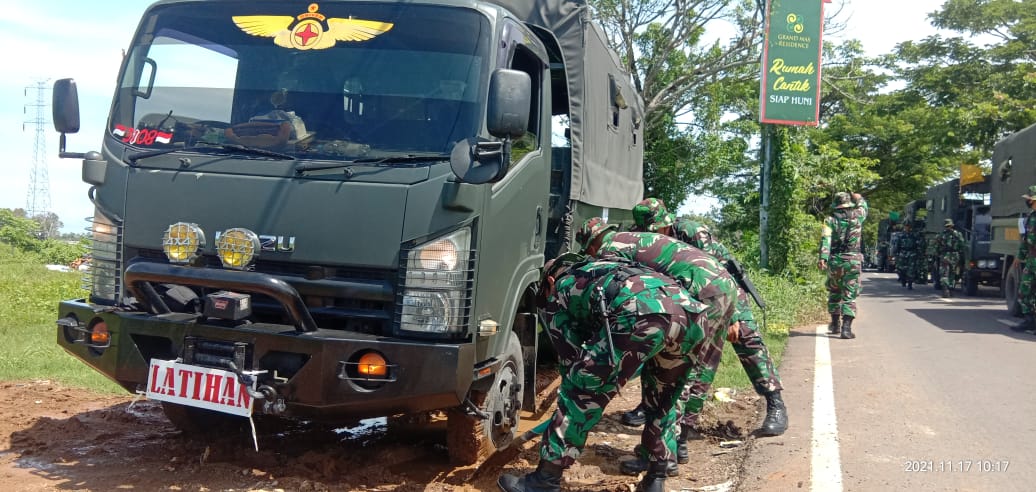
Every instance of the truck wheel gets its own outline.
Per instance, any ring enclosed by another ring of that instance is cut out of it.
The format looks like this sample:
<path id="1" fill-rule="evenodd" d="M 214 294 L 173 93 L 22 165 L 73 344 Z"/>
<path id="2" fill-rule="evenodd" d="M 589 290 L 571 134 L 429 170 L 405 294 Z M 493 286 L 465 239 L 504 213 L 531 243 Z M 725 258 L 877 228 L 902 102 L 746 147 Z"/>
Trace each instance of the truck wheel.
<path id="1" fill-rule="evenodd" d="M 512 333 L 508 348 L 503 357 L 503 363 L 495 375 L 492 385 L 483 390 L 471 390 L 469 398 L 480 410 L 488 415 L 487 419 L 470 416 L 461 408 L 454 408 L 447 411 L 447 445 L 450 461 L 456 465 L 465 466 L 477 463 L 509 445 L 516 435 L 518 427 L 522 397 L 521 391 L 524 378 L 524 369 L 521 346 L 516 336 Z"/>
<path id="2" fill-rule="evenodd" d="M 969 296 L 976 296 L 978 292 L 978 282 L 975 276 L 966 271 L 964 275 L 963 283 L 964 285 L 965 294 Z"/>
<path id="3" fill-rule="evenodd" d="M 213 436 L 244 431 L 248 421 L 244 418 L 207 410 L 162 401 L 162 408 L 167 418 L 177 429 L 190 436 Z"/>
<path id="4" fill-rule="evenodd" d="M 1021 307 L 1018 299 L 1020 280 L 1020 269 L 1016 265 L 1012 265 L 1007 274 L 1004 284 L 1004 292 L 1007 309 L 1011 316 L 1021 316 Z"/>

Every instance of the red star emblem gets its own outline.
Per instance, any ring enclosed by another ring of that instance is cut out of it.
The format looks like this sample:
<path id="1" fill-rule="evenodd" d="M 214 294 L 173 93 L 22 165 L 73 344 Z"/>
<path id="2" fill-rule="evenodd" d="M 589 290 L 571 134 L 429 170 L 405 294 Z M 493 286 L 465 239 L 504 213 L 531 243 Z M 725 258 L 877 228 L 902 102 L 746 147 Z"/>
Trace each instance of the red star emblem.
<path id="1" fill-rule="evenodd" d="M 300 44 L 305 47 L 311 39 L 319 35 L 313 31 L 313 27 L 310 23 L 305 26 L 305 29 L 297 32 L 295 34 L 300 40 Z"/>

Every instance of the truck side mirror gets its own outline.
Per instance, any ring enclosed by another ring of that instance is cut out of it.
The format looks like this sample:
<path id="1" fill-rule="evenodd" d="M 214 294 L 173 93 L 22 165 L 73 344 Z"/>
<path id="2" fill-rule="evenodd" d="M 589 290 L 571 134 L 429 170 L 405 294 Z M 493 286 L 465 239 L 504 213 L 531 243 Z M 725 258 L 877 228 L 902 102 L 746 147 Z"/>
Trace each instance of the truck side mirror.
<path id="1" fill-rule="evenodd" d="M 80 116 L 77 89 L 74 79 L 68 78 L 55 81 L 53 88 L 52 99 L 52 118 L 56 131 L 63 133 L 75 133 L 79 131 L 80 127 Z"/>
<path id="2" fill-rule="evenodd" d="M 493 72 L 490 80 L 487 113 L 487 127 L 490 134 L 499 138 L 519 138 L 525 134 L 530 116 L 531 92 L 531 77 L 526 73 L 521 71 L 506 69 L 498 69 Z"/>

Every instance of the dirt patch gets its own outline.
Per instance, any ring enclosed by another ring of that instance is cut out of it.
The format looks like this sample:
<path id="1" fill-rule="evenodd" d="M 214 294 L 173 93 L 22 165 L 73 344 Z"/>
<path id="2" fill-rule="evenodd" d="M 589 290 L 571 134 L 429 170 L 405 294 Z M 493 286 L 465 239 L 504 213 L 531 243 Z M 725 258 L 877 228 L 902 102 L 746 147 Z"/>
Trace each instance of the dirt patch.
<path id="1" fill-rule="evenodd" d="M 256 453 L 250 435 L 213 436 L 206 441 L 186 437 L 167 422 L 158 403 L 67 388 L 45 381 L 0 383 L 0 480 L 5 491 L 71 490 L 113 490 L 120 489 L 197 491 L 227 490 L 356 491 L 493 491 L 499 471 L 474 476 L 475 468 L 450 466 L 446 453 L 445 420 L 432 418 L 418 425 L 393 419 L 372 419 L 357 427 L 336 429 L 318 425 L 257 422 L 259 449 Z M 715 405 L 710 402 L 703 420 L 706 439 L 690 443 L 691 463 L 681 466 L 681 477 L 667 480 L 668 489 L 697 490 L 722 484 L 733 484 L 748 447 L 749 431 L 758 426 L 761 403 L 755 394 L 747 391 L 736 394 L 734 403 Z M 591 434 L 585 453 L 565 475 L 565 491 L 628 491 L 639 479 L 619 473 L 619 461 L 628 458 L 639 437 L 639 429 L 621 425 L 618 414 L 634 407 L 640 392 L 635 381 L 610 405 L 604 419 Z M 537 446 L 531 444 L 502 471 L 519 474 L 533 470 L 538 459 Z"/>

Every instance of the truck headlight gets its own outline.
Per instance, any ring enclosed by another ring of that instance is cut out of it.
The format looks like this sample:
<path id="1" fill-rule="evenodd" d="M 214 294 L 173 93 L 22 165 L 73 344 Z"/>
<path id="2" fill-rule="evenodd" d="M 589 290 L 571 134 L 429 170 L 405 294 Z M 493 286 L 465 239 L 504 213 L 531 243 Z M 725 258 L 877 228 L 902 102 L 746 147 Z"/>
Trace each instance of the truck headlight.
<path id="1" fill-rule="evenodd" d="M 114 305 L 119 302 L 122 290 L 121 280 L 122 276 L 122 226 L 96 210 L 94 217 L 86 220 L 91 222 L 88 231 L 90 235 L 90 267 L 87 273 L 83 278 L 84 283 L 83 287 L 90 291 L 90 301 L 100 304 Z"/>
<path id="2" fill-rule="evenodd" d="M 399 310 L 399 330 L 431 334 L 454 335 L 464 333 L 468 323 L 468 304 L 473 263 L 470 249 L 471 235 L 470 229 L 465 228 L 416 247 L 406 253 L 403 268 L 404 278 Z"/>

